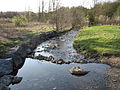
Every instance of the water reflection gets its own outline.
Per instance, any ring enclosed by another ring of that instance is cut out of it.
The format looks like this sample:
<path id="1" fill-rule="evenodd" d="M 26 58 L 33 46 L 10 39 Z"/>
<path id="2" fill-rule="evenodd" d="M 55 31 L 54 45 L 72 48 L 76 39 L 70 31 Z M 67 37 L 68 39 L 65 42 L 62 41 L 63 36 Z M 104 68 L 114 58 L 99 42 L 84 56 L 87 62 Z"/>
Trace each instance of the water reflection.
<path id="1" fill-rule="evenodd" d="M 101 64 L 90 63 L 92 64 L 80 64 L 60 65 L 53 64 L 49 62 L 34 60 L 30 59 L 26 59 L 25 65 L 23 67 L 18 73 L 18 76 L 22 76 L 23 78 L 23 79 L 21 83 L 17 85 L 11 86 L 12 90 L 51 90 L 55 89 L 60 90 L 84 90 L 88 88 L 92 90 L 98 89 L 96 90 L 102 90 L 108 88 L 105 85 L 106 80 L 105 79 L 105 73 L 106 69 L 111 68 L 107 65 Z M 79 66 L 83 69 L 90 71 L 87 75 L 81 77 L 77 77 L 70 74 L 69 69 L 74 66 Z"/>

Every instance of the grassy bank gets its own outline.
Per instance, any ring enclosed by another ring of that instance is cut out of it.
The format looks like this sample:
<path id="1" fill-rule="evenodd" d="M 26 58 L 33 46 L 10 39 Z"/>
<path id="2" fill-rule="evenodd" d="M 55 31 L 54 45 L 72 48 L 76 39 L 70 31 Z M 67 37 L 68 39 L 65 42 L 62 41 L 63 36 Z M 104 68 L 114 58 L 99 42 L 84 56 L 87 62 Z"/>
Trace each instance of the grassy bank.
<path id="1" fill-rule="evenodd" d="M 2 54 L 10 50 L 10 48 L 16 46 L 14 45 L 18 45 L 24 43 L 24 41 L 25 41 L 33 37 L 33 36 L 41 33 L 44 32 L 52 31 L 53 30 L 52 25 L 46 24 L 45 23 L 33 22 L 29 23 L 27 26 L 23 27 L 14 27 L 16 26 L 12 23 L 11 19 L 2 19 L 4 18 L 0 19 L 0 54 Z"/>
<path id="2" fill-rule="evenodd" d="M 76 38 L 74 43 L 75 49 L 76 47 L 78 51 L 86 55 L 87 56 L 91 57 L 95 57 L 99 55 L 119 55 L 120 53 L 120 26 L 91 26 L 93 27 L 88 27 L 81 30 L 80 31 L 79 35 Z"/>

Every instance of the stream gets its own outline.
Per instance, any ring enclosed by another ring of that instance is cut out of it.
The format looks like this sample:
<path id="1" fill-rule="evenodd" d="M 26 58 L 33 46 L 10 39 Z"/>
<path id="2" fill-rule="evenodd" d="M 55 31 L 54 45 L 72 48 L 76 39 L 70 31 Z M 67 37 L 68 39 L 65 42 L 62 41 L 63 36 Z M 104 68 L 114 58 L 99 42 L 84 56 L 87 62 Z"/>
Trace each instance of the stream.
<path id="1" fill-rule="evenodd" d="M 18 76 L 23 77 L 23 79 L 20 84 L 15 85 L 11 86 L 13 85 L 10 86 L 12 90 L 106 90 L 110 89 L 106 86 L 107 81 L 106 80 L 106 70 L 110 68 L 111 67 L 105 64 L 92 63 L 82 64 L 75 63 L 67 64 L 60 64 L 62 65 L 52 63 L 47 61 L 29 58 L 26 58 L 26 61 L 24 65 L 19 71 L 17 75 Z M 57 59 L 62 59 L 66 61 L 71 60 L 77 60 L 84 59 L 84 56 L 80 54 L 79 55 L 73 47 L 73 43 L 74 39 L 77 34 L 77 31 L 73 30 L 72 30 L 67 33 L 66 34 L 59 37 L 53 38 L 49 40 L 44 42 L 38 46 L 35 50 L 35 52 L 34 56 L 38 56 L 39 54 L 47 57 L 52 56 Z M 91 71 L 89 73 L 83 76 L 75 76 L 70 74 L 69 69 L 75 66 L 78 66 L 83 69 L 87 71 Z M 90 59 L 85 59 L 88 60 Z"/>

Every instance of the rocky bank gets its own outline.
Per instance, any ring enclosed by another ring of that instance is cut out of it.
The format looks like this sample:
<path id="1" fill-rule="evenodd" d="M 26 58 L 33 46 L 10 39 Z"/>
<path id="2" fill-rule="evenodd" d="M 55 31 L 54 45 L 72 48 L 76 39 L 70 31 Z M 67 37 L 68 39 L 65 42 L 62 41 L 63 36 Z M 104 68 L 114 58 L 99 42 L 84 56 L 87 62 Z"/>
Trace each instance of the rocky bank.
<path id="1" fill-rule="evenodd" d="M 10 88 L 8 86 L 11 84 L 16 84 L 20 82 L 21 82 L 22 78 L 23 77 L 18 77 L 16 76 L 18 71 L 24 64 L 26 58 L 31 54 L 32 54 L 34 49 L 40 44 L 45 41 L 50 39 L 54 37 L 56 37 L 66 32 L 59 32 L 53 31 L 51 32 L 43 33 L 37 36 L 36 36 L 30 40 L 20 46 L 19 47 L 19 48 L 11 52 L 9 52 L 3 55 L 0 55 L 0 59 L 1 57 L 0 62 L 0 90 L 10 90 Z"/>

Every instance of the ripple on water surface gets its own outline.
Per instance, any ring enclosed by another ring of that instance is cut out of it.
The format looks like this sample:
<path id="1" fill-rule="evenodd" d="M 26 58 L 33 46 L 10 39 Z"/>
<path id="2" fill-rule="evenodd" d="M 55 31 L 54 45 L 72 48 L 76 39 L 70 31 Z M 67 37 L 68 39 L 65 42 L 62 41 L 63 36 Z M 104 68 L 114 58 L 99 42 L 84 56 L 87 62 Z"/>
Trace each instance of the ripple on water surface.
<path id="1" fill-rule="evenodd" d="M 69 32 L 64 35 L 60 36 L 61 37 L 54 38 L 45 42 L 44 42 L 37 47 L 35 51 L 35 56 L 38 56 L 40 54 L 44 56 L 52 56 L 56 58 L 56 59 L 71 60 L 77 60 L 82 59 L 85 57 L 82 55 L 77 53 L 75 49 L 73 47 L 73 42 L 75 37 L 77 33 L 77 31 L 73 31 L 73 30 Z"/>

